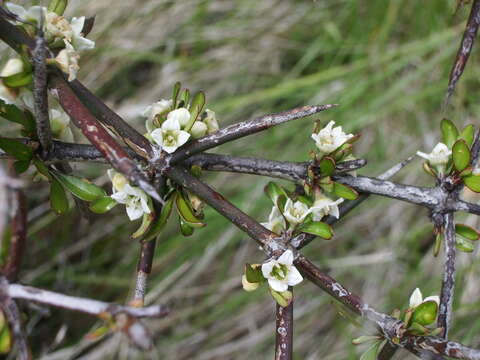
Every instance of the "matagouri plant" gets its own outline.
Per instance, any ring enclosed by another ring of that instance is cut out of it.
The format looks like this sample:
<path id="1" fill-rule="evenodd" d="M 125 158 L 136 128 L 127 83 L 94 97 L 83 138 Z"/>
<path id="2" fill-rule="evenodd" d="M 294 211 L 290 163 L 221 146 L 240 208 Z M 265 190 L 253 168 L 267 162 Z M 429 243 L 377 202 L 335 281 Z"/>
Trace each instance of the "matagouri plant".
<path id="1" fill-rule="evenodd" d="M 93 94 L 77 79 L 81 53 L 96 46 L 87 36 L 94 25 L 94 18 L 76 17 L 68 19 L 63 16 L 68 0 L 51 0 L 47 7 L 37 6 L 27 8 L 7 2 L 0 9 L 0 38 L 9 46 L 8 57 L 0 70 L 0 117 L 21 127 L 17 137 L 0 137 L 0 156 L 8 162 L 8 172 L 0 167 L 0 187 L 8 196 L 8 206 L 4 205 L 0 230 L 3 235 L 1 256 L 0 301 L 0 353 L 27 359 L 33 358 L 18 301 L 62 308 L 98 317 L 104 323 L 87 336 L 94 339 L 112 332 L 123 332 L 136 347 L 148 350 L 154 345 L 148 330 L 140 319 L 169 316 L 169 309 L 163 305 L 144 306 L 155 246 L 168 221 L 177 220 L 179 232 L 188 237 L 208 224 L 203 211 L 205 206 L 211 207 L 257 242 L 266 257 L 263 263 L 246 264 L 244 274 L 237 274 L 246 292 L 266 288 L 277 303 L 275 359 L 292 359 L 294 287 L 309 281 L 331 296 L 345 310 L 373 324 L 376 328 L 375 335 L 363 335 L 352 341 L 356 344 L 373 342 L 360 359 L 390 359 L 400 347 L 424 359 L 480 359 L 480 351 L 447 338 L 452 323 L 455 283 L 456 251 L 472 252 L 480 234 L 475 228 L 453 221 L 457 211 L 480 215 L 480 206 L 460 199 L 464 188 L 480 193 L 480 171 L 477 163 L 480 150 L 480 131 L 470 124 L 459 130 L 451 120 L 441 119 L 439 142 L 429 154 L 418 150 L 417 155 L 425 160 L 423 167 L 433 179 L 433 188 L 399 184 L 387 180 L 409 162 L 402 162 L 377 178 L 357 175 L 356 171 L 366 165 L 366 160 L 353 155 L 353 146 L 359 135 L 347 133 L 332 120 L 327 122 L 316 118 L 310 138 L 312 149 L 304 162 L 289 162 L 205 153 L 219 145 L 263 131 L 286 122 L 313 116 L 337 106 L 333 104 L 304 106 L 220 128 L 215 112 L 207 108 L 204 92 L 192 94 L 176 82 L 170 99 L 160 99 L 138 114 L 145 119 L 145 128 L 136 130 Z M 438 284 L 438 296 L 423 297 L 419 289 L 414 289 L 407 307 L 379 312 L 307 259 L 300 250 L 317 237 L 327 240 L 334 238 L 333 224 L 367 197 L 373 194 L 411 203 L 429 210 L 436 242 L 433 256 L 439 255 L 443 243 L 444 268 L 442 284 Z M 138 229 L 130 236 L 141 244 L 133 299 L 126 305 L 103 302 L 19 284 L 19 269 L 26 253 L 27 225 L 24 186 L 31 180 L 40 181 L 50 188 L 50 207 L 60 217 L 74 204 L 94 214 L 106 213 L 118 205 L 124 206 L 129 221 L 139 221 Z M 272 181 L 264 189 L 272 204 L 267 222 L 260 222 L 245 213 L 205 183 L 202 177 L 204 171 L 219 171 L 260 175 L 293 182 L 291 188 Z M 448 102 L 467 62 L 480 21 L 480 0 L 474 0 L 469 21 L 452 70 L 446 98 Z M 73 172 L 68 162 L 106 162 L 105 172 L 112 183 L 106 189 Z M 75 142 L 72 124 L 80 130 L 91 145 Z"/>

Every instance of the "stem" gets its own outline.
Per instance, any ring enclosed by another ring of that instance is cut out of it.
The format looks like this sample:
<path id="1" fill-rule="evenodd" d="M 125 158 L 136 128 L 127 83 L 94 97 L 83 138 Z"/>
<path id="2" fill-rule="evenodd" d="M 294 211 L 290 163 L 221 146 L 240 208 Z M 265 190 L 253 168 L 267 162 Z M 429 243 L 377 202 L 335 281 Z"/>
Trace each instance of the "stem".
<path id="1" fill-rule="evenodd" d="M 454 295 L 455 279 L 455 263 L 456 259 L 455 234 L 454 216 L 453 213 L 447 213 L 444 217 L 444 244 L 445 254 L 444 273 L 440 298 L 439 314 L 438 315 L 437 326 L 443 328 L 441 335 L 443 338 L 447 338 L 451 319 Z"/>
<path id="2" fill-rule="evenodd" d="M 261 116 L 249 121 L 242 122 L 231 125 L 216 132 L 188 143 L 171 155 L 170 164 L 176 164 L 197 153 L 202 152 L 230 141 L 256 133 L 277 125 L 293 120 L 306 117 L 331 108 L 337 105 L 320 105 L 316 106 L 307 106 L 295 108 L 284 112 Z"/>
<path id="3" fill-rule="evenodd" d="M 291 360 L 293 356 L 293 313 L 294 301 L 293 298 L 289 305 L 285 307 L 280 306 L 277 302 L 276 307 L 276 332 L 275 330 L 276 337 L 275 356 L 275 360 Z M 288 289 L 293 293 L 293 288 L 291 287 Z"/>

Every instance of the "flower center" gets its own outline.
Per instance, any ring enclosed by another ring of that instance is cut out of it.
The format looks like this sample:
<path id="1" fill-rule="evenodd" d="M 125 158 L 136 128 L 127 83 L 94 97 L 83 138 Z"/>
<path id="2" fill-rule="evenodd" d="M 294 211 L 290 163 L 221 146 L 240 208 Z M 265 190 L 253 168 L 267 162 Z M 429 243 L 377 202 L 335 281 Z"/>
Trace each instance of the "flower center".
<path id="1" fill-rule="evenodd" d="M 275 264 L 271 271 L 270 276 L 271 276 L 278 280 L 283 280 L 286 278 L 288 271 L 288 267 L 284 264 Z"/>
<path id="2" fill-rule="evenodd" d="M 165 137 L 164 142 L 166 146 L 175 146 L 177 141 L 177 137 L 171 132 L 167 132 Z"/>

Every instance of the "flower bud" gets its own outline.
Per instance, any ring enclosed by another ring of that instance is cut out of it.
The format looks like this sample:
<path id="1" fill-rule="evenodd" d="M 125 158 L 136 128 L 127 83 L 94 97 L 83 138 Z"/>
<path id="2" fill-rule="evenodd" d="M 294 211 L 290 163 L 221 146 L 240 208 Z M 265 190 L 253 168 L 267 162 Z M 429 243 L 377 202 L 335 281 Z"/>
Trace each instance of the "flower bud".
<path id="1" fill-rule="evenodd" d="M 24 65 L 21 59 L 15 58 L 13 59 L 9 59 L 5 65 L 0 73 L 0 77 L 8 77 L 23 72 L 24 68 Z"/>
<path id="2" fill-rule="evenodd" d="M 215 132 L 219 130 L 219 126 L 216 117 L 215 112 L 208 109 L 206 109 L 206 113 L 207 115 L 205 119 L 203 120 L 204 122 L 207 126 L 208 130 L 208 134 L 214 133 Z"/>
<path id="3" fill-rule="evenodd" d="M 242 285 L 244 290 L 248 292 L 250 292 L 256 290 L 260 285 L 260 283 L 251 283 L 247 281 L 246 275 L 242 275 Z"/>
<path id="4" fill-rule="evenodd" d="M 194 139 L 196 139 L 202 137 L 206 134 L 208 129 L 206 124 L 204 122 L 200 121 L 196 121 L 193 125 L 190 131 L 191 134 Z"/>

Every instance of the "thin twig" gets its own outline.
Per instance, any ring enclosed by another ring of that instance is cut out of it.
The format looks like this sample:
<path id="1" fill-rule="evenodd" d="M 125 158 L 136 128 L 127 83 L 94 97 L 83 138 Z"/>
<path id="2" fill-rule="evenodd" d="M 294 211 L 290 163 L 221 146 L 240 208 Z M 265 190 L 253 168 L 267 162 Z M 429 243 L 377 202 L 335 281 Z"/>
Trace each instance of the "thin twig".
<path id="1" fill-rule="evenodd" d="M 328 104 L 330 105 L 305 106 L 278 113 L 261 116 L 249 121 L 242 122 L 231 125 L 216 132 L 188 143 L 171 155 L 169 162 L 172 164 L 176 164 L 197 153 L 202 152 L 233 140 L 243 137 L 268 129 L 272 127 L 289 121 L 306 117 L 337 106 Z"/>
<path id="2" fill-rule="evenodd" d="M 293 356 L 293 324 L 294 326 L 293 317 L 294 301 L 293 298 L 289 305 L 283 307 L 276 303 L 276 331 L 275 360 L 291 360 Z M 291 291 L 293 296 L 293 288 L 288 289 Z"/>

